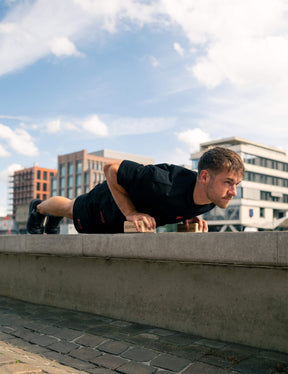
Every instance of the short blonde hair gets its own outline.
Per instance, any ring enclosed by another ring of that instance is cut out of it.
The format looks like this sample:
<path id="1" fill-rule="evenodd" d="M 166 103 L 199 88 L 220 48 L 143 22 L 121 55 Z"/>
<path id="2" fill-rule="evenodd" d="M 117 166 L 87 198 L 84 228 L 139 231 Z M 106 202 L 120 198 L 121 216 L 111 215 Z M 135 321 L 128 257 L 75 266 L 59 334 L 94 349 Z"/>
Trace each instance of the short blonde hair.
<path id="1" fill-rule="evenodd" d="M 240 156 L 235 152 L 227 148 L 218 146 L 209 149 L 203 154 L 199 160 L 198 165 L 198 172 L 199 176 L 202 170 L 210 170 L 219 173 L 225 169 L 229 171 L 234 171 L 240 174 L 243 178 L 245 170 L 244 164 Z"/>

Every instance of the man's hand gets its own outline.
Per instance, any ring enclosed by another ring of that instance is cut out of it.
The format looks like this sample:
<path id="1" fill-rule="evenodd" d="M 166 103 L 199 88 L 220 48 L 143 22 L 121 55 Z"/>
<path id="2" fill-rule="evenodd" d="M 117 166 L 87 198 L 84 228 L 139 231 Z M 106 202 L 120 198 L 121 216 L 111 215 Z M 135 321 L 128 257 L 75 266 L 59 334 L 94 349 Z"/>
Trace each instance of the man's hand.
<path id="1" fill-rule="evenodd" d="M 199 231 L 206 232 L 208 232 L 208 226 L 206 221 L 197 217 L 193 217 L 193 218 L 185 220 L 186 227 L 187 231 L 189 231 L 189 227 L 190 223 L 198 223 L 198 225 Z"/>
<path id="2" fill-rule="evenodd" d="M 154 218 L 147 214 L 137 212 L 133 212 L 133 213 L 126 216 L 126 220 L 133 223 L 135 227 L 138 232 L 140 231 L 139 222 L 139 221 L 143 221 L 148 230 L 155 230 L 156 226 L 156 222 Z"/>

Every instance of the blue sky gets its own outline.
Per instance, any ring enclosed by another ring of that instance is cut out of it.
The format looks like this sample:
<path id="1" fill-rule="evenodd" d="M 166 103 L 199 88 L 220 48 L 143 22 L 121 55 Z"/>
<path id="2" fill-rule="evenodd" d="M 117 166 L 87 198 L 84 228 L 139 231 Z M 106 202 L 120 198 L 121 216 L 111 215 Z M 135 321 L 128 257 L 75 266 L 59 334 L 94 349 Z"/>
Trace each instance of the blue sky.
<path id="1" fill-rule="evenodd" d="M 57 168 L 57 155 L 84 149 L 91 152 L 105 148 L 152 157 L 158 162 L 189 164 L 189 154 L 198 150 L 199 142 L 235 136 L 288 150 L 288 35 L 288 0 L 61 0 L 0 0 L 0 216 L 7 212 L 7 176 L 15 170 L 24 167 L 30 167 L 36 162 L 41 166 Z"/>

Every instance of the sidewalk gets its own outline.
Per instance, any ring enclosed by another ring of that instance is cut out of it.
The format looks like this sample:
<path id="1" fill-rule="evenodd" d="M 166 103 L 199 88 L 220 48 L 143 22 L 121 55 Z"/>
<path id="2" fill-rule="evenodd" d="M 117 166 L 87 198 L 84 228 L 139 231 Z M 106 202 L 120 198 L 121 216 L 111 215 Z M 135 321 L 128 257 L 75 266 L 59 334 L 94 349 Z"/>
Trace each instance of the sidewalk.
<path id="1" fill-rule="evenodd" d="M 38 373 L 59 374 L 120 374 L 166 374 L 170 373 L 193 374 L 261 374 L 288 373 L 288 354 L 262 350 L 250 347 L 206 339 L 200 337 L 124 321 L 120 321 L 91 314 L 32 304 L 0 296 L 0 374 L 34 374 Z"/>

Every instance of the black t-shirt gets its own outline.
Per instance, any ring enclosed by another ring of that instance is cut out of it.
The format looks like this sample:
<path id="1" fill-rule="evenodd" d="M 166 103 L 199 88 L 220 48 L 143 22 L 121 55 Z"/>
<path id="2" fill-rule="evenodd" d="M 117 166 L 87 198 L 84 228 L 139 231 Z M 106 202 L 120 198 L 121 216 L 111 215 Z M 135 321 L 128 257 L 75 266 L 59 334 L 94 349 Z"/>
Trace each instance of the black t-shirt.
<path id="1" fill-rule="evenodd" d="M 214 203 L 202 205 L 194 204 L 193 198 L 193 194 L 196 182 L 197 173 L 176 165 L 165 164 L 149 165 L 145 166 L 134 162 L 125 160 L 120 165 L 117 176 L 118 182 L 127 192 L 137 210 L 142 213 L 146 213 L 155 218 L 157 226 L 184 221 L 185 220 L 202 214 L 214 208 Z"/>

